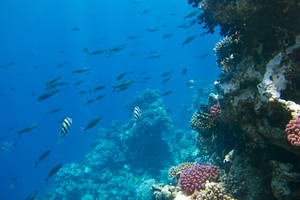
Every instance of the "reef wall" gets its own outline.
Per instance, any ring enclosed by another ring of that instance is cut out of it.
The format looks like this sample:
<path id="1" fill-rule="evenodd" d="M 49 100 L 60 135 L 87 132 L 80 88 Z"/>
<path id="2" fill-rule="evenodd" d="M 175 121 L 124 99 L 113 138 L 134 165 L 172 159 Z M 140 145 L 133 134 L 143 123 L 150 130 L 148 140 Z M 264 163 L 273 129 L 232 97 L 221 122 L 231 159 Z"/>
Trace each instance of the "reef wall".
<path id="1" fill-rule="evenodd" d="M 300 125 L 299 121 L 300 109 L 300 28 L 300 1 L 290 0 L 262 0 L 258 1 L 248 0 L 226 0 L 222 1 L 214 0 L 188 0 L 197 9 L 201 9 L 201 13 L 198 17 L 199 23 L 212 34 L 216 27 L 220 26 L 220 34 L 225 37 L 215 45 L 214 50 L 217 56 L 217 64 L 223 69 L 219 79 L 214 83 L 218 93 L 215 103 L 219 104 L 219 114 L 217 118 L 212 111 L 213 102 L 203 106 L 192 116 L 191 127 L 198 132 L 198 140 L 205 140 L 204 145 L 210 152 L 215 154 L 214 160 L 225 172 L 222 178 L 231 194 L 240 199 L 299 199 L 300 181 L 299 177 L 300 167 L 300 136 L 299 131 Z"/>

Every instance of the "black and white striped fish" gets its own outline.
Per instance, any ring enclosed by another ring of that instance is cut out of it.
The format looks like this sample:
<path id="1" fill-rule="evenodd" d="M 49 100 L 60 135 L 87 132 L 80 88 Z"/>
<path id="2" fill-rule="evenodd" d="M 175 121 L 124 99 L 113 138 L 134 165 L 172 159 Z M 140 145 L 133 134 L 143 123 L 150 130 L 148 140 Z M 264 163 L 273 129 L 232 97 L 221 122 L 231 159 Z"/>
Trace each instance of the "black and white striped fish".
<path id="1" fill-rule="evenodd" d="M 140 117 L 141 111 L 139 107 L 140 106 L 135 106 L 134 111 L 134 121 L 135 119 L 133 126 L 135 126 L 137 121 L 138 121 Z"/>
<path id="2" fill-rule="evenodd" d="M 60 135 L 61 137 L 65 137 L 70 131 L 70 130 L 72 123 L 72 119 L 70 117 L 66 117 L 63 121 L 62 127 L 61 128 Z"/>

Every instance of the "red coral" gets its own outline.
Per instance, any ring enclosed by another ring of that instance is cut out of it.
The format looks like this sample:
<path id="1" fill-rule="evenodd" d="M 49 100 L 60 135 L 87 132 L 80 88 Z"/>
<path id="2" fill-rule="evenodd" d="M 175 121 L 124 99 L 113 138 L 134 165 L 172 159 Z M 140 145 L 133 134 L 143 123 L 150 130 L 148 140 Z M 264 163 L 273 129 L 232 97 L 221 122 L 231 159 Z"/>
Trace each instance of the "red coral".
<path id="1" fill-rule="evenodd" d="M 207 180 L 209 181 L 213 181 L 217 178 L 219 169 L 215 166 L 211 166 L 205 165 L 196 164 L 196 165 L 186 170 L 182 173 L 181 174 L 179 180 L 179 184 L 184 191 L 187 195 L 191 195 L 193 194 L 195 190 L 205 189 L 205 184 Z"/>
<path id="2" fill-rule="evenodd" d="M 300 147 L 300 115 L 297 115 L 291 120 L 289 122 L 286 126 L 285 131 L 288 133 L 287 138 L 290 143 L 295 146 Z"/>
<path id="3" fill-rule="evenodd" d="M 220 105 L 221 104 L 218 103 L 214 104 L 214 105 L 210 107 L 210 114 L 214 117 L 216 118 L 219 117 L 219 116 L 221 112 Z"/>

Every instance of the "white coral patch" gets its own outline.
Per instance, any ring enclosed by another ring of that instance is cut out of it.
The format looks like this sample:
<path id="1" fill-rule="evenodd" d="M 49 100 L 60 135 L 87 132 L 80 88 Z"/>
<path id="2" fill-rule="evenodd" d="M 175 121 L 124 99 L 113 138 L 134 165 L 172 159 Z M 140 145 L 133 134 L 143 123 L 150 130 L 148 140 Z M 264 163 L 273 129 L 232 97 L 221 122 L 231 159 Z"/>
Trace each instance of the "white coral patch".
<path id="1" fill-rule="evenodd" d="M 271 98 L 275 99 L 279 99 L 281 95 L 281 91 L 286 89 L 288 81 L 286 79 L 284 75 L 287 66 L 281 65 L 280 66 L 283 56 L 281 52 L 280 53 L 276 55 L 273 59 L 270 60 L 266 67 L 266 71 L 264 75 L 263 81 L 258 85 L 258 90 L 262 98 L 262 100 L 267 101 Z M 296 44 L 292 46 L 287 49 L 287 52 L 290 53 L 296 48 L 300 47 L 300 34 L 296 39 Z"/>
<path id="2" fill-rule="evenodd" d="M 183 192 L 179 191 L 181 192 L 178 192 L 174 200 L 191 200 L 191 196 L 186 196 Z"/>

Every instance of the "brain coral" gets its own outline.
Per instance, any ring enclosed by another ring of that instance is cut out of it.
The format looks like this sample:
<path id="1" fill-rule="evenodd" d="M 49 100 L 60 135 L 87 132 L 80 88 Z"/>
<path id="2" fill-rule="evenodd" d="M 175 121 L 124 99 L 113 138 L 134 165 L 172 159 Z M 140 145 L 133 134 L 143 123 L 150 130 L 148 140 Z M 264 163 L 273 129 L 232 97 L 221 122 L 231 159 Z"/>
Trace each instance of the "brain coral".
<path id="1" fill-rule="evenodd" d="M 286 126 L 285 131 L 288 133 L 287 138 L 290 143 L 295 146 L 300 147 L 300 115 L 297 115 L 291 120 L 289 122 Z"/>
<path id="2" fill-rule="evenodd" d="M 192 167 L 186 170 L 180 175 L 179 182 L 180 187 L 182 188 L 187 195 L 192 195 L 195 191 L 196 190 L 198 191 L 205 188 L 205 184 L 207 180 L 209 181 L 213 181 L 217 178 L 219 169 L 215 166 L 210 166 L 197 164 Z"/>

